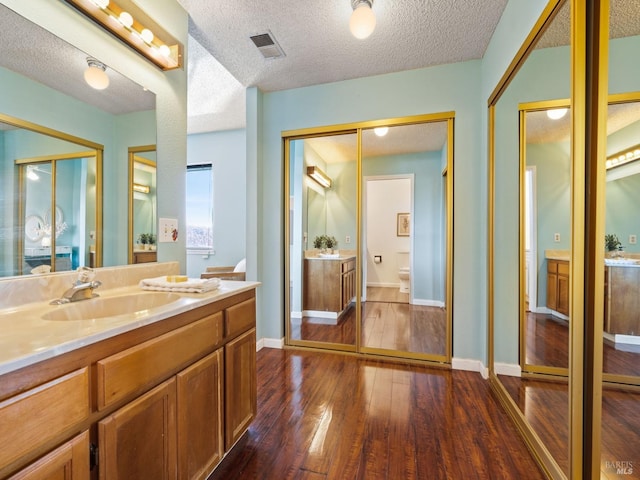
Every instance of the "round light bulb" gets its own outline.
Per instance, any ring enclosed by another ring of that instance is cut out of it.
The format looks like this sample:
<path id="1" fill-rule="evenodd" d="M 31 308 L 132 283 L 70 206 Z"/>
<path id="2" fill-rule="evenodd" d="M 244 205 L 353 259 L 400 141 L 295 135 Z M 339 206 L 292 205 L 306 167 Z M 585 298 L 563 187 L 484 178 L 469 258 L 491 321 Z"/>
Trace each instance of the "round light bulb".
<path id="1" fill-rule="evenodd" d="M 548 118 L 555 120 L 556 120 L 560 119 L 564 117 L 568 111 L 568 108 L 559 108 L 555 109 L 551 109 L 546 111 Z"/>
<path id="2" fill-rule="evenodd" d="M 364 2 L 361 2 L 352 13 L 349 24 L 352 35 L 358 39 L 365 39 L 371 35 L 375 28 L 376 24 L 376 19 L 374 14 L 368 3 Z"/>
<path id="3" fill-rule="evenodd" d="M 109 85 L 110 81 L 108 76 L 103 69 L 95 65 L 91 65 L 84 71 L 84 78 L 87 83 L 93 88 L 97 90 L 102 90 L 106 89 Z"/>
<path id="4" fill-rule="evenodd" d="M 166 45 L 161 45 L 159 48 L 160 53 L 164 56 L 169 57 L 171 53 L 170 48 Z"/>
<path id="5" fill-rule="evenodd" d="M 154 40 L 154 35 L 152 31 L 146 28 L 144 28 L 141 32 L 141 37 L 146 43 L 150 43 Z"/>
<path id="6" fill-rule="evenodd" d="M 385 126 L 386 127 L 378 127 L 374 128 L 374 133 L 379 137 L 381 137 L 385 136 L 388 132 L 389 128 Z"/>
<path id="7" fill-rule="evenodd" d="M 122 11 L 119 16 L 120 21 L 125 27 L 130 28 L 132 27 L 133 23 L 133 19 L 132 15 L 125 11 Z"/>
<path id="8" fill-rule="evenodd" d="M 107 8 L 110 2 L 108 1 L 110 0 L 93 0 L 93 1 L 96 5 L 102 9 L 103 9 Z"/>

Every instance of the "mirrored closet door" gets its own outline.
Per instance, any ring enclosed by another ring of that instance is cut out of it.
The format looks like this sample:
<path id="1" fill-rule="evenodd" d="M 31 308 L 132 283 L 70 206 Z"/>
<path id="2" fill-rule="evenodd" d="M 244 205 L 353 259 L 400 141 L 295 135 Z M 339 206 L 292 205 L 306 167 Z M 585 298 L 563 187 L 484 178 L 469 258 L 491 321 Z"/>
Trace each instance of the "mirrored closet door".
<path id="1" fill-rule="evenodd" d="M 287 244 L 285 272 L 287 291 L 286 339 L 288 345 L 335 349 L 445 363 L 451 362 L 451 273 L 453 174 L 453 112 L 353 124 L 332 128 L 288 132 L 284 134 L 285 165 Z"/>

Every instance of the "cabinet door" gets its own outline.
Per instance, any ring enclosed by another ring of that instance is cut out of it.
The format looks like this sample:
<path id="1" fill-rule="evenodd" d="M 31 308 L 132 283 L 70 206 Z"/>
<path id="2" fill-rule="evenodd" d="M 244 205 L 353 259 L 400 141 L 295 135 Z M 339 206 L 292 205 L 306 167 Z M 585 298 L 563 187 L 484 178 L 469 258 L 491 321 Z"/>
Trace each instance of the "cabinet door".
<path id="1" fill-rule="evenodd" d="M 59 447 L 31 465 L 13 476 L 8 480 L 84 480 L 89 478 L 89 436 L 87 431 L 83 433 Z"/>
<path id="2" fill-rule="evenodd" d="M 222 381 L 223 375 L 223 349 L 219 349 L 177 375 L 177 387 L 178 479 L 205 479 L 222 458 L 223 452 Z"/>
<path id="3" fill-rule="evenodd" d="M 562 275 L 558 275 L 557 280 L 557 310 L 558 312 L 568 316 L 569 314 L 569 277 Z"/>
<path id="4" fill-rule="evenodd" d="M 230 449 L 246 430 L 254 418 L 256 411 L 256 395 L 257 391 L 256 376 L 256 338 L 255 327 L 227 344 L 225 348 L 225 450 Z"/>
<path id="5" fill-rule="evenodd" d="M 557 274 L 553 273 L 547 273 L 547 308 L 557 311 L 557 284 L 558 278 Z"/>
<path id="6" fill-rule="evenodd" d="M 137 479 L 138 480 L 147 479 L 151 480 L 172 479 L 176 477 L 176 396 L 175 379 L 172 378 L 133 401 L 98 423 L 99 433 L 99 468 L 101 480 Z"/>

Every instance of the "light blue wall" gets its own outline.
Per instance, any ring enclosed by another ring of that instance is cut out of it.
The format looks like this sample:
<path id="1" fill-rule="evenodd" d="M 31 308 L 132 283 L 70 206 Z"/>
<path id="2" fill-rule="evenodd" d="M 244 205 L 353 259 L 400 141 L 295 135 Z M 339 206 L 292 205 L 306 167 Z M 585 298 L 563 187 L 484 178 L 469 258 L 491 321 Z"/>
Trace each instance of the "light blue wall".
<path id="1" fill-rule="evenodd" d="M 246 167 L 246 130 L 233 130 L 189 135 L 187 139 L 187 164 L 201 164 L 212 163 L 214 184 L 213 189 L 214 198 L 213 233 L 215 254 L 204 259 L 202 255 L 191 254 L 187 255 L 187 275 L 196 278 L 209 266 L 235 266 L 246 254 L 246 214 L 247 210 Z"/>
<path id="2" fill-rule="evenodd" d="M 455 236 L 454 291 L 466 292 L 454 298 L 454 355 L 463 358 L 482 358 L 485 350 L 483 324 L 485 297 L 484 243 L 486 236 L 486 212 L 481 193 L 486 190 L 483 182 L 486 158 L 479 146 L 482 112 L 478 107 L 480 103 L 480 61 L 461 63 L 272 93 L 249 92 L 247 99 L 250 119 L 258 118 L 262 130 L 256 139 L 248 139 L 255 151 L 248 150 L 248 160 L 255 172 L 260 172 L 259 200 L 255 204 L 256 232 L 249 235 L 249 243 L 258 238 L 259 249 L 256 253 L 258 279 L 262 281 L 258 337 L 281 338 L 283 334 L 282 254 L 272 247 L 283 243 L 282 155 L 281 131 L 301 128 L 437 112 L 455 111 L 455 189 L 456 215 L 454 219 Z"/>

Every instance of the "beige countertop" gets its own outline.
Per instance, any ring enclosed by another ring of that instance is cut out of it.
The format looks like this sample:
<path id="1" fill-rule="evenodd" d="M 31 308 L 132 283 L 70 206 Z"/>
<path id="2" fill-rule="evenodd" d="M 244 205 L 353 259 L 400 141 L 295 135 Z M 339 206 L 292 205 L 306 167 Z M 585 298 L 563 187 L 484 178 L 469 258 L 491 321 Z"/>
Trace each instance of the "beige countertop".
<path id="1" fill-rule="evenodd" d="M 353 259 L 356 257 L 353 255 L 343 255 L 341 254 L 337 256 L 310 256 L 304 258 L 307 260 L 346 260 Z"/>
<path id="2" fill-rule="evenodd" d="M 215 290 L 204 293 L 176 293 L 180 298 L 173 302 L 146 310 L 103 318 L 89 318 L 78 320 L 47 320 L 41 317 L 54 310 L 73 307 L 85 302 L 92 302 L 92 299 L 61 305 L 50 305 L 48 301 L 28 303 L 17 307 L 3 308 L 0 313 L 0 375 L 22 368 L 27 366 L 147 325 L 237 294 L 254 289 L 259 286 L 259 282 L 221 280 L 220 286 Z M 100 298 L 149 294 L 136 285 L 105 290 L 95 289 Z"/>
<path id="3" fill-rule="evenodd" d="M 545 250 L 545 259 L 549 260 L 570 261 L 570 250 L 553 250 Z"/>

